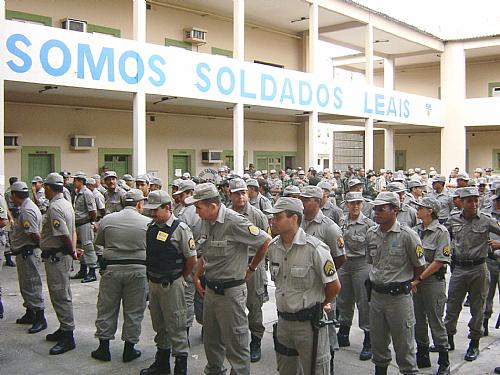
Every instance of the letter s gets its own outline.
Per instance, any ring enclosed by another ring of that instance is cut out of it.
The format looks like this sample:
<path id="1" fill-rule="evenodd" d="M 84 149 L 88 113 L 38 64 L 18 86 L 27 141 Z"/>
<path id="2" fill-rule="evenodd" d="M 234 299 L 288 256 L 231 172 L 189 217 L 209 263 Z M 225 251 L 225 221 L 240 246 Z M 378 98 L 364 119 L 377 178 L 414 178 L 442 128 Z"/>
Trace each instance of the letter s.
<path id="1" fill-rule="evenodd" d="M 151 76 L 149 79 L 150 83 L 157 87 L 158 87 L 162 86 L 165 82 L 166 79 L 165 74 L 161 68 L 154 63 L 158 61 L 161 65 L 165 65 L 165 60 L 159 55 L 153 55 L 148 59 L 148 64 L 152 71 L 158 75 L 158 79 L 154 80 Z"/>
<path id="2" fill-rule="evenodd" d="M 208 64 L 206 63 L 199 63 L 197 66 L 196 71 L 198 75 L 203 82 L 205 82 L 205 85 L 200 84 L 199 82 L 194 85 L 202 92 L 206 92 L 210 90 L 211 83 L 209 77 L 201 70 L 206 70 L 208 74 L 211 70 Z"/>
<path id="3" fill-rule="evenodd" d="M 13 60 L 9 60 L 7 63 L 10 69 L 17 73 L 25 73 L 31 68 L 32 64 L 32 60 L 30 56 L 26 53 L 19 49 L 16 45 L 17 42 L 21 42 L 27 47 L 32 44 L 27 37 L 21 34 L 12 34 L 7 40 L 7 50 L 11 53 L 17 57 L 22 60 L 23 64 L 18 66 Z"/>

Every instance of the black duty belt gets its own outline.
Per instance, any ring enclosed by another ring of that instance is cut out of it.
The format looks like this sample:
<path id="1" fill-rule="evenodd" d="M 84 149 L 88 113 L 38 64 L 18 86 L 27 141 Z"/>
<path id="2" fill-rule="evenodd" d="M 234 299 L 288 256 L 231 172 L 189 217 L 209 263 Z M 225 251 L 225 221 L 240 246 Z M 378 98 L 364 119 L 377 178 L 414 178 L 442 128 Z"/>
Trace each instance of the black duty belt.
<path id="1" fill-rule="evenodd" d="M 280 317 L 285 320 L 290 321 L 310 321 L 313 319 L 314 313 L 314 305 L 313 307 L 306 309 L 300 310 L 294 313 L 284 312 L 282 312 L 278 311 L 278 317 Z"/>
<path id="2" fill-rule="evenodd" d="M 456 257 L 452 256 L 452 260 L 454 265 L 456 266 L 457 265 L 463 267 L 471 267 L 483 264 L 486 260 L 486 258 L 472 259 L 457 259 Z"/>
<path id="3" fill-rule="evenodd" d="M 91 220 L 89 219 L 85 219 L 87 220 L 80 220 L 75 222 L 75 226 L 78 227 L 79 227 L 88 223 L 91 223 Z"/>
<path id="4" fill-rule="evenodd" d="M 209 281 L 207 278 L 207 287 L 214 291 L 216 293 L 214 294 L 224 295 L 225 293 L 224 294 L 225 289 L 229 289 L 234 287 L 239 286 L 245 283 L 244 279 L 239 280 L 219 281 Z"/>
<path id="5" fill-rule="evenodd" d="M 146 266 L 146 262 L 145 260 L 135 259 L 117 259 L 109 260 L 105 258 L 101 258 L 99 261 L 100 269 L 102 271 L 106 270 L 107 267 L 111 265 L 142 265 Z"/>
<path id="6" fill-rule="evenodd" d="M 25 259 L 29 256 L 34 254 L 34 250 L 38 248 L 38 246 L 32 245 L 25 245 L 15 251 L 11 252 L 15 255 L 23 255 L 21 256 Z"/>
<path id="7" fill-rule="evenodd" d="M 170 285 L 176 280 L 181 277 L 183 273 L 179 271 L 179 273 L 169 276 L 155 277 L 148 274 L 148 280 L 156 284 L 165 284 Z"/>
<path id="8" fill-rule="evenodd" d="M 385 284 L 377 284 L 372 282 L 371 285 L 372 289 L 379 293 L 384 294 L 389 294 L 393 296 L 404 294 L 409 294 L 411 290 L 410 280 L 405 282 L 399 283 L 397 282 Z"/>

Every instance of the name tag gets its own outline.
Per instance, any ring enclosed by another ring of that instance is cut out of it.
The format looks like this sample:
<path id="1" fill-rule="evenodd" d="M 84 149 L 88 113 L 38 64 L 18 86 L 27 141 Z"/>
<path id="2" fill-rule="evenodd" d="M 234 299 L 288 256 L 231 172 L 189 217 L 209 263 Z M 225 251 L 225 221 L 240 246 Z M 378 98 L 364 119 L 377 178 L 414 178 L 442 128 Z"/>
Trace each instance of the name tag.
<path id="1" fill-rule="evenodd" d="M 166 241 L 168 237 L 168 233 L 167 233 L 160 231 L 159 231 L 156 237 L 157 240 L 164 242 Z"/>
<path id="2" fill-rule="evenodd" d="M 213 241 L 215 240 L 211 241 L 210 245 L 213 247 L 218 247 L 222 248 L 227 246 L 227 240 L 217 241 Z"/>

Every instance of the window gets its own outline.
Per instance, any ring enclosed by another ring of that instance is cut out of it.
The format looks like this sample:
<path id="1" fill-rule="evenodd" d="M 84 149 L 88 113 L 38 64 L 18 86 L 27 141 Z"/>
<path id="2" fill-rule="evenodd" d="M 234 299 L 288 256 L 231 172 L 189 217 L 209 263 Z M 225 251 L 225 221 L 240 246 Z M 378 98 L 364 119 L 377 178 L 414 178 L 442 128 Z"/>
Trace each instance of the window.
<path id="1" fill-rule="evenodd" d="M 22 22 L 35 24 L 48 26 L 52 26 L 52 18 L 35 14 L 16 11 L 10 10 L 6 10 L 5 15 L 6 19 Z"/>
<path id="2" fill-rule="evenodd" d="M 192 51 L 192 45 L 191 43 L 173 39 L 167 38 L 165 38 L 165 46 L 170 46 L 185 49 L 191 51 Z"/>
<path id="3" fill-rule="evenodd" d="M 500 149 L 495 149 L 494 148 L 493 153 L 492 167 L 495 172 L 500 172 Z"/>
<path id="4" fill-rule="evenodd" d="M 491 97 L 500 97 L 500 82 L 490 82 L 488 85 L 488 96 Z"/>
<path id="5" fill-rule="evenodd" d="M 101 26 L 92 24 L 87 24 L 87 32 L 90 33 L 106 35 L 110 36 L 119 37 L 121 36 L 121 31 L 118 29 Z"/>
<path id="6" fill-rule="evenodd" d="M 230 50 L 223 49 L 214 47 L 212 47 L 211 50 L 212 55 L 216 55 L 225 56 L 231 58 L 233 57 L 233 52 Z"/>
<path id="7" fill-rule="evenodd" d="M 348 165 L 354 168 L 359 168 L 364 166 L 364 136 L 360 134 L 341 132 L 333 132 L 333 138 L 334 142 L 333 163 L 334 169 L 347 170 Z"/>

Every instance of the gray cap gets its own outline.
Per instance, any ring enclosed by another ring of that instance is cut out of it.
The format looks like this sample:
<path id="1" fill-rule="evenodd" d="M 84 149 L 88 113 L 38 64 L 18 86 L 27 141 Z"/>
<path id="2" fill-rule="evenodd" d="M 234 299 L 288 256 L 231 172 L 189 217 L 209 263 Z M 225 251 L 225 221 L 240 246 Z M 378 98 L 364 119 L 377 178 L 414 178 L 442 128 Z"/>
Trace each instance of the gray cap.
<path id="1" fill-rule="evenodd" d="M 151 177 L 150 180 L 150 184 L 152 184 L 157 185 L 161 187 L 162 185 L 162 180 L 160 178 L 156 177 Z"/>
<path id="2" fill-rule="evenodd" d="M 375 200 L 371 202 L 374 206 L 379 206 L 389 204 L 399 208 L 400 206 L 400 198 L 396 193 L 392 192 L 385 191 L 378 194 Z"/>
<path id="3" fill-rule="evenodd" d="M 365 201 L 361 192 L 348 192 L 345 198 L 346 202 L 363 201 Z"/>
<path id="4" fill-rule="evenodd" d="M 425 186 L 420 180 L 416 179 L 413 179 L 408 182 L 408 189 L 411 189 L 415 187 L 421 187 Z"/>
<path id="5" fill-rule="evenodd" d="M 435 175 L 433 179 L 433 183 L 436 182 L 440 182 L 445 183 L 446 181 L 446 177 L 443 175 Z"/>
<path id="6" fill-rule="evenodd" d="M 135 180 L 132 175 L 128 174 L 124 174 L 123 176 L 123 180 L 126 181 L 135 181 Z"/>
<path id="7" fill-rule="evenodd" d="M 401 172 L 396 172 L 395 174 L 394 172 L 393 180 L 396 181 L 405 181 L 406 179 L 403 173 Z"/>
<path id="8" fill-rule="evenodd" d="M 96 182 L 94 178 L 90 177 L 88 179 L 87 177 L 86 184 L 88 185 L 92 185 L 96 184 Z"/>
<path id="9" fill-rule="evenodd" d="M 41 176 L 34 176 L 31 181 L 32 183 L 39 182 L 44 182 L 44 181 Z"/>
<path id="10" fill-rule="evenodd" d="M 306 185 L 308 186 L 304 186 L 302 192 L 300 193 L 300 197 L 309 198 L 317 198 L 322 199 L 323 197 L 323 191 L 320 187 L 312 185 Z"/>
<path id="11" fill-rule="evenodd" d="M 13 183 L 11 186 L 11 191 L 16 192 L 28 192 L 28 188 L 26 183 L 22 181 L 20 181 Z"/>
<path id="12" fill-rule="evenodd" d="M 178 190 L 174 193 L 171 195 L 178 195 L 182 193 L 190 190 L 194 190 L 196 188 L 196 184 L 191 180 L 181 180 L 178 186 Z"/>
<path id="13" fill-rule="evenodd" d="M 191 176 L 189 172 L 184 172 L 186 173 L 183 173 L 182 177 L 186 179 L 192 178 L 191 177 Z"/>
<path id="14" fill-rule="evenodd" d="M 156 209 L 160 207 L 161 205 L 171 203 L 171 198 L 168 194 L 168 193 L 162 190 L 156 190 L 151 192 L 150 192 L 147 197 L 148 201 L 144 206 L 144 208 L 149 209 Z"/>
<path id="15" fill-rule="evenodd" d="M 247 189 L 247 185 L 243 179 L 239 178 L 235 178 L 230 180 L 230 191 L 232 192 L 236 192 L 245 190 L 246 191 Z"/>
<path id="16" fill-rule="evenodd" d="M 357 185 L 363 185 L 363 182 L 358 179 L 354 178 L 348 181 L 348 187 L 349 189 Z"/>
<path id="17" fill-rule="evenodd" d="M 438 214 L 440 210 L 440 205 L 437 199 L 430 197 L 425 197 L 419 202 L 414 202 L 414 204 L 420 206 L 432 209 L 434 213 Z"/>
<path id="18" fill-rule="evenodd" d="M 173 179 L 172 186 L 179 187 L 180 183 L 182 180 L 183 179 L 175 179 L 174 181 Z"/>
<path id="19" fill-rule="evenodd" d="M 468 174 L 464 172 L 462 172 L 457 175 L 457 180 L 459 179 L 466 180 L 466 181 L 470 180 L 470 178 Z"/>
<path id="20" fill-rule="evenodd" d="M 450 190 L 448 195 L 450 195 L 448 196 L 452 198 L 459 197 L 460 197 L 459 192 L 460 188 L 459 188 L 455 190 Z"/>
<path id="21" fill-rule="evenodd" d="M 191 204 L 199 201 L 217 197 L 219 196 L 219 193 L 215 185 L 211 183 L 203 183 L 195 187 L 193 196 L 186 198 L 185 203 L 187 204 Z"/>
<path id="22" fill-rule="evenodd" d="M 283 191 L 283 196 L 285 197 L 294 194 L 300 195 L 300 190 L 298 186 L 294 185 L 290 185 L 286 187 L 285 187 Z"/>
<path id="23" fill-rule="evenodd" d="M 487 185 L 488 183 L 487 179 L 483 177 L 481 177 L 477 179 L 477 185 Z"/>
<path id="24" fill-rule="evenodd" d="M 80 171 L 76 172 L 75 173 L 75 174 L 71 176 L 72 178 L 81 179 L 86 181 L 87 180 L 87 176 L 84 172 Z"/>
<path id="25" fill-rule="evenodd" d="M 64 183 L 63 175 L 62 177 L 59 173 L 54 172 L 49 174 L 48 175 L 44 182 L 45 184 L 56 185 L 61 185 L 61 187 Z"/>
<path id="26" fill-rule="evenodd" d="M 458 188 L 460 198 L 463 199 L 467 197 L 475 196 L 479 197 L 480 194 L 479 193 L 478 189 L 474 187 L 466 187 L 459 189 Z"/>
<path id="27" fill-rule="evenodd" d="M 118 178 L 117 177 L 117 175 L 115 171 L 106 171 L 104 174 L 104 180 L 105 180 L 110 177 Z"/>
<path id="28" fill-rule="evenodd" d="M 122 198 L 123 202 L 137 202 L 146 199 L 144 196 L 142 191 L 138 189 L 131 189 L 125 193 Z"/>
<path id="29" fill-rule="evenodd" d="M 273 214 L 282 212 L 286 210 L 303 214 L 303 204 L 299 199 L 290 197 L 282 197 L 277 200 L 275 206 L 264 211 L 267 213 Z"/>
<path id="30" fill-rule="evenodd" d="M 406 191 L 406 189 L 403 183 L 399 182 L 392 182 L 388 184 L 387 183 L 386 189 L 387 191 L 392 192 L 398 193 L 401 192 Z"/>
<path id="31" fill-rule="evenodd" d="M 91 177 L 94 178 L 96 180 L 100 180 L 101 178 L 102 177 L 98 174 L 96 174 Z"/>
<path id="32" fill-rule="evenodd" d="M 246 182 L 247 187 L 252 186 L 259 188 L 259 184 L 257 180 L 255 179 L 248 179 Z"/>
<path id="33" fill-rule="evenodd" d="M 138 181 L 149 183 L 150 181 L 149 177 L 145 174 L 141 174 L 143 175 L 138 175 L 135 179 L 136 182 L 140 182 Z"/>
<path id="34" fill-rule="evenodd" d="M 333 188 L 330 182 L 326 181 L 321 181 L 316 185 L 322 189 L 329 190 L 327 191 L 331 192 Z"/>

